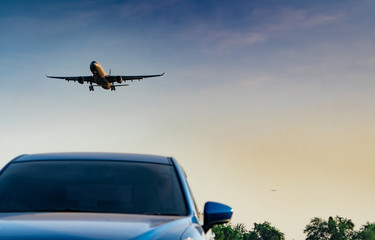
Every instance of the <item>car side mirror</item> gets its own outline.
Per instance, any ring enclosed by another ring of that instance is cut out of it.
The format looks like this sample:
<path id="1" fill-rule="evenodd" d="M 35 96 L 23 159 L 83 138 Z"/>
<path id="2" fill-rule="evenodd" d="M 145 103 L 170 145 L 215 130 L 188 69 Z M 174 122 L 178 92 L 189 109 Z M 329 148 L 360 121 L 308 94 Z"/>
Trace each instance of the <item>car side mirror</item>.
<path id="1" fill-rule="evenodd" d="M 228 223 L 231 219 L 233 213 L 233 209 L 230 207 L 226 205 L 220 203 L 214 202 L 208 202 L 205 204 L 204 211 L 204 220 L 203 229 L 206 233 L 213 225 L 217 224 L 221 224 Z"/>

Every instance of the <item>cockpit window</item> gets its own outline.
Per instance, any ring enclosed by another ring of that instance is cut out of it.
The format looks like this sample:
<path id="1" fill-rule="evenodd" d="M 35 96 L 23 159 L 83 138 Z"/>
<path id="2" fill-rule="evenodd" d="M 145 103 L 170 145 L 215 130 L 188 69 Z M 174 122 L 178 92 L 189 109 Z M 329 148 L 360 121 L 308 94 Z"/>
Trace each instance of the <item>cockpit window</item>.
<path id="1" fill-rule="evenodd" d="M 184 198 L 174 167 L 169 165 L 132 162 L 108 161 L 64 161 L 48 161 L 18 162 L 12 163 L 0 174 L 0 212 L 90 212 L 168 215 L 186 215 L 187 211 Z"/>

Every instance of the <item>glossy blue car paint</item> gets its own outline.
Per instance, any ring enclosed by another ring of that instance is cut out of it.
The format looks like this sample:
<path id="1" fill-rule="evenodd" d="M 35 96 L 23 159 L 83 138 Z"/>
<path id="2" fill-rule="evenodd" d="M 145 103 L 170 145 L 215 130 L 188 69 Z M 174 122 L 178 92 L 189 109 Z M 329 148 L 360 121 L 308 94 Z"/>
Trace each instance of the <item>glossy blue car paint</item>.
<path id="1" fill-rule="evenodd" d="M 202 228 L 206 231 L 216 224 L 220 224 L 229 222 L 232 217 L 233 213 L 233 212 L 232 208 L 226 205 L 220 203 L 212 202 L 208 202 L 205 204 L 204 211 L 204 220 L 205 224 Z"/>
<path id="2" fill-rule="evenodd" d="M 228 206 L 210 202 L 206 204 L 204 212 L 206 216 L 204 219 L 199 214 L 189 187 L 183 170 L 174 158 L 149 155 L 134 154 L 102 153 L 57 153 L 53 154 L 46 154 L 24 155 L 16 158 L 4 167 L 0 175 L 0 182 L 2 173 L 7 171 L 7 167 L 12 163 L 21 164 L 24 162 L 43 161 L 58 161 L 62 160 L 77 161 L 95 161 L 99 160 L 139 162 L 144 163 L 170 165 L 175 168 L 185 199 L 187 208 L 187 212 L 186 216 L 172 216 L 137 214 L 92 213 L 82 212 L 0 212 L 0 239 L 5 239 L 9 240 L 18 239 L 42 239 L 54 239 L 58 240 L 62 239 L 83 240 L 97 239 L 146 240 L 150 239 L 157 240 L 175 240 L 179 239 L 184 240 L 196 240 L 211 239 L 207 231 L 213 224 L 228 222 L 232 214 L 232 209 Z"/>
<path id="3" fill-rule="evenodd" d="M 120 153 L 100 153 L 102 152 L 94 153 L 81 153 L 54 153 L 32 154 L 27 154 L 21 155 L 12 160 L 11 162 L 35 161 L 52 160 L 87 160 L 92 161 L 99 160 L 122 161 L 141 162 L 154 163 L 167 164 L 171 164 L 170 157 L 159 156 L 155 155 L 138 154 Z"/>

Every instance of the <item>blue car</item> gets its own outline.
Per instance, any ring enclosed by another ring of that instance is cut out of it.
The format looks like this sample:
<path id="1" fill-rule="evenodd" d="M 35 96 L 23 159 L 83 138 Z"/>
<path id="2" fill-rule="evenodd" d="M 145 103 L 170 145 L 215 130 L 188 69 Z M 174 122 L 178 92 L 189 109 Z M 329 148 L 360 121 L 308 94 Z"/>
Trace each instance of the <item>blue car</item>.
<path id="1" fill-rule="evenodd" d="M 230 222 L 233 211 L 229 206 L 214 202 L 205 203 L 203 218 L 198 211 L 188 185 L 184 171 L 174 158 L 150 155 L 110 153 L 54 153 L 52 154 L 42 154 L 22 155 L 14 159 L 5 166 L 0 173 L 0 239 L 12 240 L 16 239 L 83 240 L 99 239 L 104 240 L 150 240 L 194 240 L 213 239 L 210 229 L 213 225 Z"/>

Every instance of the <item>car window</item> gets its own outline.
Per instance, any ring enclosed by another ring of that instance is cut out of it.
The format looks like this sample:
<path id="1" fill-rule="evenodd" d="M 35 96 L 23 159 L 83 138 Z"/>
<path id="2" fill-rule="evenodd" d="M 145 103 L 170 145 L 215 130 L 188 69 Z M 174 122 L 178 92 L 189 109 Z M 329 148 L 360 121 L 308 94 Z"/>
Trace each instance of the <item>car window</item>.
<path id="1" fill-rule="evenodd" d="M 116 213 L 174 215 L 187 215 L 185 200 L 174 167 L 170 165 L 133 162 L 109 161 L 62 161 L 49 161 L 15 162 L 10 164 L 0 175 L 0 212 L 33 212 L 66 211 Z"/>

